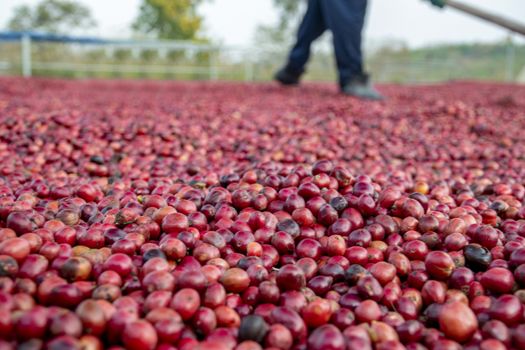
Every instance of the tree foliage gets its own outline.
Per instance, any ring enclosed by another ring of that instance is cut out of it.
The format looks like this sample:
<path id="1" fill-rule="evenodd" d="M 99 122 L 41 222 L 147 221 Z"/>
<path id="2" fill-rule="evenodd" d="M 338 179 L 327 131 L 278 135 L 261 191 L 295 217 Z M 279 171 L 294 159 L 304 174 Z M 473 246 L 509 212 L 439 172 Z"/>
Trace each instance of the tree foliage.
<path id="1" fill-rule="evenodd" d="M 277 28 L 284 30 L 293 25 L 294 19 L 296 19 L 299 14 L 303 4 L 303 1 L 291 0 L 273 0 L 274 5 L 277 9 L 279 13 L 279 20 Z"/>
<path id="2" fill-rule="evenodd" d="M 274 26 L 263 25 L 258 27 L 256 38 L 257 42 L 261 43 L 281 45 L 283 43 L 288 43 L 293 36 L 293 30 L 297 27 L 301 11 L 305 6 L 305 1 L 295 0 L 273 0 L 274 6 L 276 8 L 279 17 L 276 25 Z"/>
<path id="3" fill-rule="evenodd" d="M 89 8 L 70 0 L 43 0 L 34 7 L 23 5 L 16 7 L 12 16 L 8 23 L 8 28 L 15 31 L 38 30 L 56 34 L 62 34 L 70 32 L 72 30 L 89 28 L 97 25 L 91 14 Z"/>
<path id="4" fill-rule="evenodd" d="M 197 12 L 197 8 L 204 0 L 143 0 L 139 14 L 132 26 L 134 30 L 140 33 L 154 36 L 161 39 L 197 40 L 203 23 L 203 19 Z"/>

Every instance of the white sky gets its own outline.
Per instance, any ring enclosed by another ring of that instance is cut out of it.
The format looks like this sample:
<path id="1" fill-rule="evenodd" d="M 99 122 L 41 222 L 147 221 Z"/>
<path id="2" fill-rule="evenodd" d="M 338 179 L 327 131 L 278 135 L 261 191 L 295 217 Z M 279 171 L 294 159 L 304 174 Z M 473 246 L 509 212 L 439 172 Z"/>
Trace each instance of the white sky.
<path id="1" fill-rule="evenodd" d="M 504 39 L 507 35 L 507 31 L 459 13 L 454 9 L 438 10 L 420 0 L 371 0 L 365 36 L 369 41 L 401 40 L 413 47 L 428 44 L 450 42 L 494 41 Z M 272 0 L 208 0 L 201 11 L 205 18 L 207 36 L 229 45 L 251 45 L 257 25 L 274 23 L 277 15 L 272 5 Z M 141 0 L 77 0 L 91 8 L 94 16 L 98 23 L 98 28 L 89 33 L 107 37 L 126 37 L 130 35 L 129 26 L 137 14 Z M 461 0 L 498 13 L 513 19 L 525 21 L 525 0 Z M 22 4 L 36 4 L 39 0 L 0 0 L 0 28 L 4 27 L 15 6 Z M 514 38 L 521 42 L 525 41 L 515 34 Z"/>

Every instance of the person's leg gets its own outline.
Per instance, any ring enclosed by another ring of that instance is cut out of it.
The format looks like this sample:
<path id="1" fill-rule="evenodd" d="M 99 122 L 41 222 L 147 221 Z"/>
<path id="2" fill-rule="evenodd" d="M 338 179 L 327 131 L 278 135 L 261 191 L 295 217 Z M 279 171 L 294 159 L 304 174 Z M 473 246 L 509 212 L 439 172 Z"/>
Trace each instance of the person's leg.
<path id="1" fill-rule="evenodd" d="M 363 73 L 363 60 L 361 48 L 361 38 L 366 12 L 367 4 L 367 0 L 322 0 L 321 5 L 326 25 L 332 32 L 340 85 L 343 86 L 348 83 L 351 79 Z"/>
<path id="2" fill-rule="evenodd" d="M 379 92 L 370 83 L 368 75 L 363 72 L 363 60 L 361 48 L 361 39 L 367 5 L 367 0 L 324 0 L 322 3 L 322 10 L 327 27 L 332 31 L 334 44 L 334 48 L 339 75 L 339 82 L 341 91 L 345 94 L 364 99 L 379 100 L 383 98 Z"/>
<path id="3" fill-rule="evenodd" d="M 299 27 L 297 35 L 297 40 L 289 55 L 288 62 L 286 68 L 292 72 L 299 74 L 304 73 L 304 67 L 309 59 L 311 46 L 312 42 L 322 35 L 326 29 L 321 3 L 328 0 L 309 0 L 307 10 Z"/>

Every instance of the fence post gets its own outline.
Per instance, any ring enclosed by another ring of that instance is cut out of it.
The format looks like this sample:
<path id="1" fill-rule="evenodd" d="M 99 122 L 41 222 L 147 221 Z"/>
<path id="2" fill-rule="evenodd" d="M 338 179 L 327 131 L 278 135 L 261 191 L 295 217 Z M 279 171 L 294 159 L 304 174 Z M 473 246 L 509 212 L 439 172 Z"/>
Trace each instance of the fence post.
<path id="1" fill-rule="evenodd" d="M 507 41 L 506 54 L 506 80 L 510 82 L 514 81 L 514 73 L 515 51 L 515 47 L 513 41 L 512 33 L 509 33 Z"/>
<path id="2" fill-rule="evenodd" d="M 215 49 L 214 47 L 210 52 L 209 60 L 210 60 L 209 72 L 209 76 L 210 80 L 214 81 L 218 80 L 218 69 L 217 64 L 218 58 L 218 54 Z"/>
<path id="3" fill-rule="evenodd" d="M 243 56 L 244 66 L 244 81 L 253 81 L 253 65 L 252 56 L 249 51 L 245 51 Z"/>
<path id="4" fill-rule="evenodd" d="M 254 65 L 251 59 L 251 57 L 245 57 L 245 62 L 244 67 L 245 73 L 244 71 L 245 79 L 243 80 L 248 81 L 253 81 L 254 79 Z"/>
<path id="5" fill-rule="evenodd" d="M 21 51 L 22 69 L 22 73 L 24 77 L 31 77 L 32 75 L 31 58 L 31 39 L 29 35 L 30 34 L 24 33 L 21 39 Z"/>

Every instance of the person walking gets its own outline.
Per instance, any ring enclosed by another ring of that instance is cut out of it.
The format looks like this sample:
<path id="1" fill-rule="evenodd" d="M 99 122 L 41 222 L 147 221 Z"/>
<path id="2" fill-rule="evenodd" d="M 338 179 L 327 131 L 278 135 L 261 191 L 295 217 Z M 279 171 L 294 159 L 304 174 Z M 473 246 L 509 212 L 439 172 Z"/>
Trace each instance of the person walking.
<path id="1" fill-rule="evenodd" d="M 359 98 L 374 100 L 380 100 L 384 97 L 372 86 L 369 75 L 363 70 L 362 39 L 362 31 L 364 24 L 368 0 L 308 0 L 307 10 L 298 30 L 296 42 L 289 55 L 287 64 L 275 74 L 275 79 L 283 85 L 297 85 L 305 70 L 305 66 L 310 56 L 311 44 L 324 33 L 327 29 L 331 30 L 333 37 L 333 42 L 339 78 L 339 86 L 342 93 Z M 439 7 L 444 7 L 445 0 L 426 0 Z"/>

